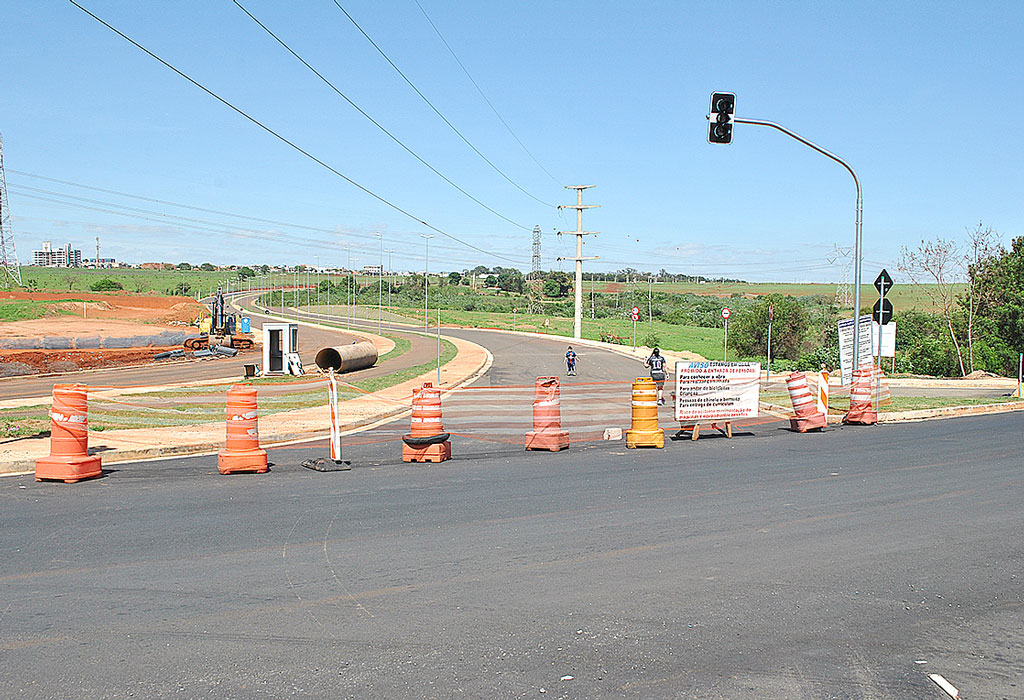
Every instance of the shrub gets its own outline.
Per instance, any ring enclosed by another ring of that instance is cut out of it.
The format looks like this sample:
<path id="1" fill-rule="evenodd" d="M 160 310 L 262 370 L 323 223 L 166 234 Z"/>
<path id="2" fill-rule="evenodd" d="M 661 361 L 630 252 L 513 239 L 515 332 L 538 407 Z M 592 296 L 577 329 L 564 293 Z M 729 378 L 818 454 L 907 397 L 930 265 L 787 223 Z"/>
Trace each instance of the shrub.
<path id="1" fill-rule="evenodd" d="M 122 284 L 108 277 L 105 277 L 89 285 L 91 290 L 99 292 L 104 291 L 115 291 L 122 290 L 123 288 Z"/>

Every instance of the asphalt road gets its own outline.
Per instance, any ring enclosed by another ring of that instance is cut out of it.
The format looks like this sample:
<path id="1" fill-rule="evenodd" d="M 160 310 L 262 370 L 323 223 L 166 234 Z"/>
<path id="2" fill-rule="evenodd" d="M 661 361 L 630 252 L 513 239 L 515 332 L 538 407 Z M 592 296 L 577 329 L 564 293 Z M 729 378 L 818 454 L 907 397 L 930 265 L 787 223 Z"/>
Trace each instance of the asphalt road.
<path id="1" fill-rule="evenodd" d="M 536 341 L 469 330 L 453 332 L 491 347 L 495 364 L 474 389 L 446 397 L 444 419 L 453 436 L 454 460 L 438 465 L 404 465 L 400 460 L 401 420 L 345 441 L 349 472 L 319 473 L 301 468 L 300 461 L 325 453 L 323 444 L 272 450 L 270 474 L 219 476 L 214 456 L 114 466 L 103 479 L 70 486 L 18 477 L 0 478 L 0 640 L 2 697 L 419 698 L 943 698 L 926 673 L 941 673 L 967 697 L 1024 697 L 1024 539 L 1021 413 L 793 435 L 780 422 L 751 423 L 733 438 L 669 441 L 664 450 L 627 450 L 621 441 L 576 442 L 566 453 L 524 453 L 521 444 L 533 376 L 560 371 L 564 340 Z M 640 364 L 612 353 L 584 349 L 580 376 L 563 386 L 563 417 L 573 430 L 626 423 L 629 380 Z"/>

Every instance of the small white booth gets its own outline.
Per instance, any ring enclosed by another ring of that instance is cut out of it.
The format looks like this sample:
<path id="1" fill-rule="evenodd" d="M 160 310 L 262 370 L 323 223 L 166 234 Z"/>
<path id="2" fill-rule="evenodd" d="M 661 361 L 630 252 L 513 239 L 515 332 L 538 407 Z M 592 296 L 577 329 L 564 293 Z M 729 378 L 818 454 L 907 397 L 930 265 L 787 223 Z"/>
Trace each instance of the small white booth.
<path id="1" fill-rule="evenodd" d="M 298 323 L 264 323 L 262 327 L 263 337 L 263 376 L 278 375 L 289 373 L 302 374 L 301 365 L 298 361 Z M 296 362 L 299 370 L 295 372 Z"/>

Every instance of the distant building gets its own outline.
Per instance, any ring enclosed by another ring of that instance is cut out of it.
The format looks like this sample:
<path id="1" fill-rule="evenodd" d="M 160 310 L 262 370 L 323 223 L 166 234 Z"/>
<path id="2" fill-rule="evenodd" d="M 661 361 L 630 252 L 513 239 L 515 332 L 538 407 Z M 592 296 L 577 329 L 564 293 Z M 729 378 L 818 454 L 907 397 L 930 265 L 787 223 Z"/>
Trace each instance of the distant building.
<path id="1" fill-rule="evenodd" d="M 42 249 L 33 251 L 33 265 L 48 267 L 82 267 L 82 258 L 81 251 L 72 248 L 71 243 L 67 243 L 64 247 L 58 248 L 53 248 L 50 241 L 44 241 Z"/>
<path id="2" fill-rule="evenodd" d="M 165 263 L 158 263 L 148 262 L 140 264 L 140 268 L 146 270 L 160 270 L 164 269 Z"/>
<path id="3" fill-rule="evenodd" d="M 120 266 L 114 258 L 100 258 L 98 259 L 84 259 L 82 264 L 86 267 L 97 268 L 115 268 Z"/>
<path id="4" fill-rule="evenodd" d="M 381 275 L 382 271 L 382 265 L 365 265 L 362 270 L 363 274 Z"/>

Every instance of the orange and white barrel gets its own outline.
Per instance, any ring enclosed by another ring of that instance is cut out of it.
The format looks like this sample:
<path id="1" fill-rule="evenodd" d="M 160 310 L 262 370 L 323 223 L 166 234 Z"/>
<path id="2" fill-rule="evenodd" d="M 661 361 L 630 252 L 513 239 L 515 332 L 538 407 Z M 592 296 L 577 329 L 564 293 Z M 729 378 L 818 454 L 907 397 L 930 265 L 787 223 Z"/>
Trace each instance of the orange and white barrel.
<path id="1" fill-rule="evenodd" d="M 801 372 L 792 372 L 787 376 L 786 381 L 795 416 L 790 419 L 792 429 L 798 432 L 805 432 L 809 430 L 824 427 L 827 422 L 825 414 L 816 410 L 817 402 L 808 385 L 805 374 Z"/>

